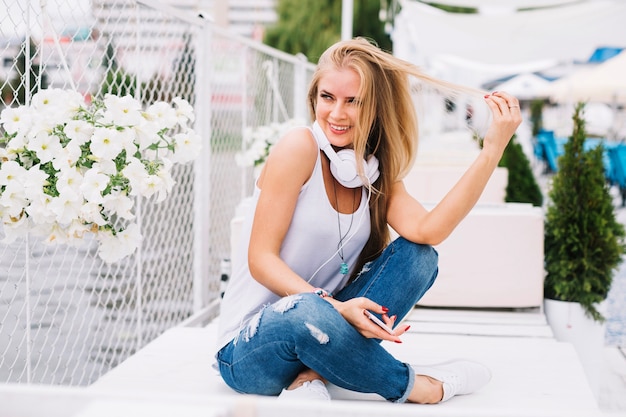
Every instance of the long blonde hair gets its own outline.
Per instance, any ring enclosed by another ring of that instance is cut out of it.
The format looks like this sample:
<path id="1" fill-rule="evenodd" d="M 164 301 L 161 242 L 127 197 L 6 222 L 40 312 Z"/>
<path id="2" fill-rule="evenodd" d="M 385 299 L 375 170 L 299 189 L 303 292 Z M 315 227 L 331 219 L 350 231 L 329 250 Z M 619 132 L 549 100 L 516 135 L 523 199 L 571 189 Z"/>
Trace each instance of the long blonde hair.
<path id="1" fill-rule="evenodd" d="M 360 87 L 358 93 L 360 104 L 360 111 L 354 127 L 354 150 L 356 154 L 364 156 L 373 154 L 378 158 L 381 175 L 372 186 L 372 196 L 370 200 L 371 228 L 370 238 L 360 255 L 356 273 L 360 270 L 364 263 L 375 258 L 389 242 L 390 236 L 386 218 L 388 197 L 394 183 L 404 177 L 412 167 L 415 160 L 418 142 L 418 120 L 411 94 L 410 75 L 434 87 L 453 94 L 457 91 L 469 89 L 438 80 L 425 74 L 416 66 L 385 52 L 364 38 L 356 38 L 352 40 L 341 41 L 333 45 L 322 54 L 312 78 L 308 93 L 309 111 L 314 121 L 320 79 L 330 70 L 353 69 L 360 76 Z M 358 157 L 357 170 L 363 176 L 363 166 Z"/>

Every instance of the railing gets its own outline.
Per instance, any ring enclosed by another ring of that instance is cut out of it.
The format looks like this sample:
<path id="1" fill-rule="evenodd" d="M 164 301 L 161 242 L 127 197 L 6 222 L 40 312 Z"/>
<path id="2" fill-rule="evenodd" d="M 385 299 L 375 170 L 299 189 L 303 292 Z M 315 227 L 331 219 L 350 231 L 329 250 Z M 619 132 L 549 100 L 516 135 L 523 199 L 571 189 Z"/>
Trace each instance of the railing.
<path id="1" fill-rule="evenodd" d="M 38 89 L 48 87 L 74 89 L 88 97 L 101 97 L 105 92 L 133 95 L 146 104 L 179 96 L 188 99 L 196 111 L 195 129 L 203 139 L 203 150 L 196 161 L 175 171 L 176 186 L 165 201 L 156 204 L 150 200 L 137 201 L 139 222 L 144 240 L 135 254 L 115 264 L 105 264 L 95 255 L 95 240 L 87 238 L 77 247 L 46 245 L 31 236 L 9 244 L 0 243 L 0 382 L 87 385 L 169 328 L 184 322 L 219 298 L 220 263 L 229 253 L 229 222 L 240 199 L 251 191 L 252 170 L 237 167 L 234 156 L 242 150 L 242 129 L 298 117 L 306 120 L 305 95 L 313 66 L 304 60 L 230 34 L 190 11 L 173 8 L 159 1 L 97 0 L 78 2 L 67 0 L 0 0 L 3 12 L 0 16 L 0 87 L 2 91 L 0 109 L 27 103 Z"/>

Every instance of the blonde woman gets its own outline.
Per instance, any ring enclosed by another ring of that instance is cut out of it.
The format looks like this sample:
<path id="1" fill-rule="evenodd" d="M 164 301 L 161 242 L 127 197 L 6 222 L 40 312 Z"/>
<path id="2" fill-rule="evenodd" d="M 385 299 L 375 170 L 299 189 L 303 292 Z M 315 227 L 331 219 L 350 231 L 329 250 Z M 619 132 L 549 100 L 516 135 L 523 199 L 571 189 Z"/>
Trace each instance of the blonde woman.
<path id="1" fill-rule="evenodd" d="M 417 366 L 398 361 L 380 345 L 381 339 L 399 343 L 408 326 L 398 324 L 435 281 L 437 273 L 437 253 L 432 246 L 444 241 L 474 206 L 501 157 L 506 146 L 521 121 L 519 102 L 508 94 L 497 92 L 483 96 L 493 115 L 480 154 L 442 201 L 429 212 L 406 191 L 402 179 L 414 162 L 417 145 L 418 124 L 410 93 L 409 76 L 447 91 L 455 87 L 424 75 L 418 68 L 387 53 L 361 38 L 334 44 L 321 57 L 308 91 L 313 127 L 292 129 L 275 145 L 257 181 L 251 207 L 245 222 L 239 250 L 246 254 L 242 265 L 233 265 L 233 273 L 221 307 L 219 350 L 216 361 L 224 381 L 239 393 L 329 399 L 325 384 L 329 382 L 348 390 L 377 394 L 392 402 L 436 403 L 478 390 L 490 380 L 490 372 L 484 365 L 470 361 L 454 361 L 436 366 Z M 389 225 L 400 235 L 390 243 Z"/>

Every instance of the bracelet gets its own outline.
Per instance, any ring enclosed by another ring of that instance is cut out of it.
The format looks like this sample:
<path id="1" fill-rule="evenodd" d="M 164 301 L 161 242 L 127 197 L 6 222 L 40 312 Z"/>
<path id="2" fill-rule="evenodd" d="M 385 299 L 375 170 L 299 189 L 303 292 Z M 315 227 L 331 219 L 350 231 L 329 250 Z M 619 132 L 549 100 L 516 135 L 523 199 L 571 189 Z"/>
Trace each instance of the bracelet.
<path id="1" fill-rule="evenodd" d="M 332 295 L 325 290 L 321 288 L 315 288 L 312 292 L 322 298 L 324 298 L 328 297 L 332 298 Z"/>

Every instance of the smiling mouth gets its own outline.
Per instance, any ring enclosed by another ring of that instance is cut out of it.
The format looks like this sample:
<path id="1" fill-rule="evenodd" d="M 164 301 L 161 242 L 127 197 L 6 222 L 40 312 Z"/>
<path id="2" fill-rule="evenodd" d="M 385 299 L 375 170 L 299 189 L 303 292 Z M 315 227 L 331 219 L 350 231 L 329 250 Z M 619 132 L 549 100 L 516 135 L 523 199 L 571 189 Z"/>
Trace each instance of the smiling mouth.
<path id="1" fill-rule="evenodd" d="M 329 125 L 333 130 L 342 131 L 346 131 L 351 127 L 347 126 L 340 126 L 329 124 Z"/>

